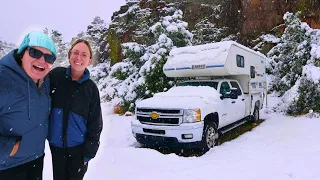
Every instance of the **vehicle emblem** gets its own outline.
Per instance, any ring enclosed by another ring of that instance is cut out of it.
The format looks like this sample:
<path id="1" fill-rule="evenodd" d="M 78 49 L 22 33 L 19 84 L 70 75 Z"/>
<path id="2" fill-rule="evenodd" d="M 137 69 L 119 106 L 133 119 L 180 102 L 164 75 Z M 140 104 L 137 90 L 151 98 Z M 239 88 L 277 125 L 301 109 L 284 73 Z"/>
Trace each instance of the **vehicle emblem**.
<path id="1" fill-rule="evenodd" d="M 149 116 L 153 119 L 156 119 L 161 115 L 156 112 L 152 112 Z"/>

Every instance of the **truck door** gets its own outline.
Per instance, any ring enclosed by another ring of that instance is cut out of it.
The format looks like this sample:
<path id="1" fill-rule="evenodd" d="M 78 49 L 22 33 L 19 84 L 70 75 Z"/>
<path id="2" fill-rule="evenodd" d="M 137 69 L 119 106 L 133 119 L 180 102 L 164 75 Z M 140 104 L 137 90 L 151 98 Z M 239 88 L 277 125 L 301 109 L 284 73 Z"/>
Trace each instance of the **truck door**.
<path id="1" fill-rule="evenodd" d="M 224 98 L 220 101 L 222 101 L 222 107 L 224 108 L 221 108 L 223 112 L 222 116 L 223 120 L 223 125 L 221 124 L 223 126 L 230 124 L 236 121 L 236 109 L 235 111 L 236 106 L 235 103 L 231 103 L 233 102 L 233 99 L 230 98 L 231 88 L 228 82 L 226 81 L 222 81 L 220 87 L 220 93 Z"/>
<path id="2" fill-rule="evenodd" d="M 234 111 L 236 112 L 235 116 L 237 120 L 239 120 L 245 117 L 246 107 L 246 100 L 241 88 L 240 87 L 237 81 L 230 81 L 230 83 L 232 87 L 237 89 L 238 98 L 237 99 L 233 99 L 236 110 Z"/>

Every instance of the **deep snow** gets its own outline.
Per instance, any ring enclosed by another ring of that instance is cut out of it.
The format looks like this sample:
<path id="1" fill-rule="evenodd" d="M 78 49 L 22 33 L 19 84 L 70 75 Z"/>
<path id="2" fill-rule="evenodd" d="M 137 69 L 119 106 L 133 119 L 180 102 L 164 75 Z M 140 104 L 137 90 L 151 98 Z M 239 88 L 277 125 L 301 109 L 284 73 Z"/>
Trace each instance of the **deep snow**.
<path id="1" fill-rule="evenodd" d="M 300 117 L 290 117 L 272 112 L 272 107 L 277 105 L 279 99 L 274 97 L 268 97 L 269 107 L 261 110 L 261 118 L 266 120 L 250 131 L 243 134 L 235 139 L 217 146 L 202 156 L 200 157 L 184 157 L 173 154 L 164 154 L 152 149 L 140 148 L 131 133 L 131 121 L 134 116 L 126 116 L 112 115 L 111 107 L 107 104 L 103 104 L 104 128 L 101 137 L 101 145 L 96 157 L 90 161 L 88 171 L 84 179 L 105 180 L 121 180 L 132 179 L 147 180 L 151 179 L 158 180 L 174 180 L 178 179 L 191 180 L 217 179 L 226 180 L 294 180 L 320 180 L 320 175 L 318 172 L 318 164 L 320 161 L 320 147 L 318 138 L 320 137 L 320 120 L 317 118 L 310 118 L 306 116 Z M 52 179 L 51 162 L 50 150 L 47 146 L 46 151 L 44 174 L 44 179 Z"/>

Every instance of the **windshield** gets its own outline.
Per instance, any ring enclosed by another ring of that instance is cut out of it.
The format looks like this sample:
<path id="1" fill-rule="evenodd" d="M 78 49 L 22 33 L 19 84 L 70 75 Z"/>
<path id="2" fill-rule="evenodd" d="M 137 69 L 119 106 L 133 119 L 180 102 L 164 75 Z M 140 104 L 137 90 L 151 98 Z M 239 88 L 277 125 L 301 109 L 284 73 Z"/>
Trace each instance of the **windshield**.
<path id="1" fill-rule="evenodd" d="M 189 81 L 191 82 L 183 82 L 178 84 L 178 86 L 207 86 L 215 88 L 217 91 L 218 82 L 206 81 L 197 81 L 199 82 L 193 81 Z"/>

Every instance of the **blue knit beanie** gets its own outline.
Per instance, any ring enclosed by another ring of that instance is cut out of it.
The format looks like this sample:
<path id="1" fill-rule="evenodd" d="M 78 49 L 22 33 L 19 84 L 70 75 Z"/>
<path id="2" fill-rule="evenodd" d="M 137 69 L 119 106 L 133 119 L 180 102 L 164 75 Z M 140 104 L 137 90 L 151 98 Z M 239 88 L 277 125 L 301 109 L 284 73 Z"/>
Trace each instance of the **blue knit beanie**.
<path id="1" fill-rule="evenodd" d="M 28 47 L 37 46 L 45 48 L 51 51 L 54 56 L 56 57 L 56 49 L 54 44 L 52 40 L 49 36 L 44 33 L 40 31 L 33 31 L 29 33 L 24 37 L 24 38 L 18 49 L 18 54 L 20 54 Z"/>

